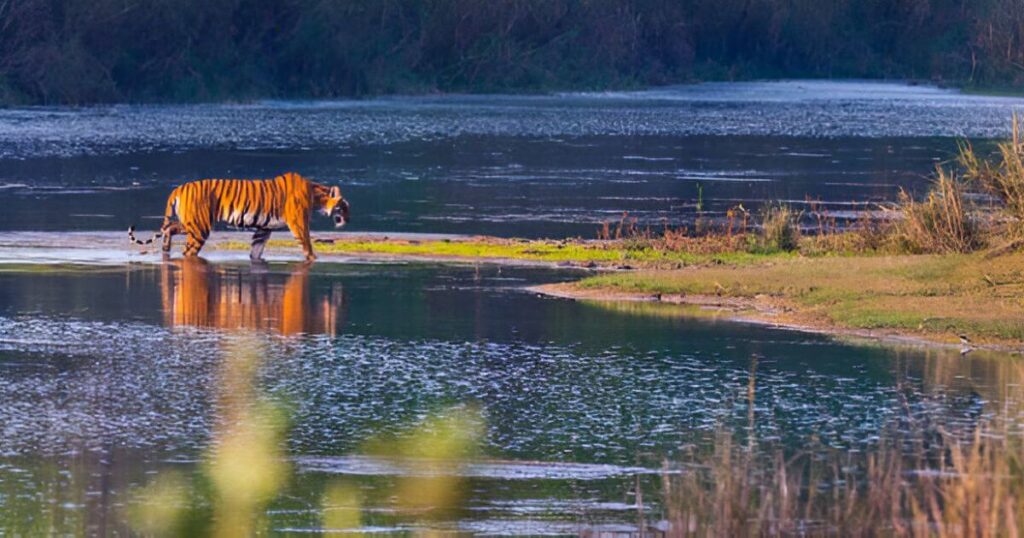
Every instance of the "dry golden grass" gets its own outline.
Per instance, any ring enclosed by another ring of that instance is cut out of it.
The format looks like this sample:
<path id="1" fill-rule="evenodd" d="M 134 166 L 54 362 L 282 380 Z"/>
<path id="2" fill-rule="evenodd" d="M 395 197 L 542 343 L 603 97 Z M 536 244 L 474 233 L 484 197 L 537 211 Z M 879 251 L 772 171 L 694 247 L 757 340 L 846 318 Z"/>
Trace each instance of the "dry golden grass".
<path id="1" fill-rule="evenodd" d="M 924 200 L 916 201 L 905 192 L 900 193 L 899 206 L 900 218 L 893 227 L 894 239 L 904 248 L 900 249 L 913 253 L 941 253 L 945 252 L 962 253 L 972 252 L 983 245 L 980 228 L 965 203 L 964 186 L 956 176 L 940 167 L 936 169 L 936 176 L 931 189 Z"/>
<path id="2" fill-rule="evenodd" d="M 1024 220 L 1024 144 L 1021 143 L 1020 134 L 1021 130 L 1016 112 L 1013 116 L 1013 136 L 1011 140 L 998 145 L 996 158 L 994 162 L 979 157 L 970 145 L 962 144 L 959 161 L 964 170 L 965 178 L 999 201 L 1012 225 L 1011 228 L 1018 234 L 1023 233 L 1022 224 Z"/>
<path id="3" fill-rule="evenodd" d="M 1006 370 L 1004 385 L 1009 388 L 987 417 L 957 430 L 937 429 L 921 436 L 927 428 L 909 416 L 879 432 L 878 448 L 862 452 L 833 449 L 811 443 L 797 451 L 760 445 L 754 436 L 739 444 L 728 430 L 721 430 L 709 452 L 693 449 L 678 473 L 666 473 L 663 480 L 668 536 L 929 536 L 1018 537 L 1024 526 L 1024 444 L 1019 435 L 1024 366 L 998 361 Z M 752 427 L 757 393 L 757 360 L 752 361 L 746 400 Z"/>
<path id="4" fill-rule="evenodd" d="M 665 476 L 663 498 L 667 508 L 668 536 L 891 536 L 908 537 L 929 536 L 1017 537 L 1024 526 L 1024 476 L 1020 467 L 1024 460 L 1021 443 L 992 430 L 992 426 L 981 426 L 966 441 L 944 433 L 939 438 L 940 447 L 908 454 L 901 451 L 898 437 L 886 440 L 879 451 L 869 454 L 834 451 L 811 451 L 786 458 L 781 450 L 767 460 L 745 447 L 736 445 L 730 435 L 721 434 L 710 457 L 693 461 L 682 474 Z"/>

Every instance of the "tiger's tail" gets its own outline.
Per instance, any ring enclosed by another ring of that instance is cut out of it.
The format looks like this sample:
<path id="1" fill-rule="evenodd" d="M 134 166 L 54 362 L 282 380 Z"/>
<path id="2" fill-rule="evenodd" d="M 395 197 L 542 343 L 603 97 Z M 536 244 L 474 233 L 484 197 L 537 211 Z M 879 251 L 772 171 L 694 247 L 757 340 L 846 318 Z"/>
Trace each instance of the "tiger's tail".
<path id="1" fill-rule="evenodd" d="M 129 226 L 128 231 L 129 241 L 134 244 L 144 245 L 153 243 L 157 239 L 163 236 L 163 228 L 148 239 L 144 240 L 138 239 L 135 235 L 135 226 Z"/>
<path id="2" fill-rule="evenodd" d="M 162 225 L 159 231 L 153 234 L 149 239 L 143 240 L 139 240 L 135 235 L 135 225 L 129 226 L 128 231 L 129 241 L 134 244 L 144 245 L 153 243 L 157 239 L 162 237 L 166 234 L 172 218 L 174 214 L 174 204 L 176 189 L 172 193 L 168 200 Z"/>

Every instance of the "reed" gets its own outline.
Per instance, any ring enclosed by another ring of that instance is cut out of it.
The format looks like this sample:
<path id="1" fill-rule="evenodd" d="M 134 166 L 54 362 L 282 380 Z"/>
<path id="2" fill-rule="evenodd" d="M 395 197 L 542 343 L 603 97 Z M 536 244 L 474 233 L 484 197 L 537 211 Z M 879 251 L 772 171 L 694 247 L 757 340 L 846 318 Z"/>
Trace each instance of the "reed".
<path id="1" fill-rule="evenodd" d="M 980 157 L 971 144 L 965 143 L 960 145 L 959 163 L 963 169 L 965 180 L 996 200 L 996 209 L 1002 214 L 1007 230 L 1017 239 L 1024 238 L 1024 145 L 1021 141 L 1021 129 L 1019 119 L 1015 112 L 1012 121 L 1013 134 L 1011 140 L 998 144 L 994 157 L 990 159 Z"/>
<path id="2" fill-rule="evenodd" d="M 974 251 L 983 245 L 982 233 L 977 223 L 969 213 L 964 193 L 965 187 L 962 181 L 953 173 L 938 166 L 933 184 L 926 198 L 921 201 L 916 201 L 903 190 L 900 194 L 898 210 L 901 216 L 895 228 L 897 239 L 910 253 L 966 253 Z"/>
<path id="3" fill-rule="evenodd" d="M 799 248 L 801 232 L 799 223 L 801 219 L 800 213 L 785 205 L 767 205 L 764 210 L 757 248 L 768 252 L 787 251 L 793 251 Z"/>
<path id="4" fill-rule="evenodd" d="M 1018 537 L 1024 525 L 1024 444 L 1006 431 L 1006 424 L 985 424 L 970 433 L 938 431 L 935 444 L 927 447 L 917 441 L 909 452 L 905 447 L 912 442 L 897 435 L 884 440 L 878 450 L 865 453 L 813 448 L 789 457 L 780 449 L 765 457 L 736 442 L 729 433 L 720 433 L 710 457 L 697 458 L 684 466 L 682 473 L 664 475 L 662 496 L 666 509 L 667 536 L 891 536 L 904 537 L 933 536 Z"/>

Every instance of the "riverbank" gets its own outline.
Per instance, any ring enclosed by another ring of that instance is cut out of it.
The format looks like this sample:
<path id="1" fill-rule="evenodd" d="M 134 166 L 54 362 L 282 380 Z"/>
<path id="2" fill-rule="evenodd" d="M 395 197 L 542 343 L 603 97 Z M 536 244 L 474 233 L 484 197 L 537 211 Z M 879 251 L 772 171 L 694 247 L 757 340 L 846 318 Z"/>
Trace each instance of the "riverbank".
<path id="1" fill-rule="evenodd" d="M 911 255 L 850 254 L 846 255 L 810 255 L 782 252 L 760 254 L 738 251 L 701 253 L 640 248 L 626 240 L 595 241 L 575 240 L 551 241 L 475 237 L 428 239 L 337 235 L 317 245 L 318 252 L 395 259 L 504 263 L 529 262 L 591 269 L 602 272 L 575 282 L 540 286 L 532 290 L 553 296 L 592 301 L 639 301 L 684 304 L 721 311 L 732 318 L 827 333 L 960 345 L 960 335 L 966 335 L 973 346 L 1024 352 L 1024 253 L 995 253 Z M 223 242 L 218 249 L 248 249 L 244 242 Z M 281 240 L 270 247 L 292 249 L 295 243 Z"/>
<path id="2" fill-rule="evenodd" d="M 887 339 L 912 339 L 960 346 L 960 334 L 968 337 L 971 346 L 1024 352 L 1024 253 L 988 257 L 983 254 L 961 255 L 924 255 L 781 258 L 744 266 L 704 265 L 669 271 L 642 271 L 594 276 L 572 283 L 536 287 L 537 292 L 583 300 L 645 301 L 688 304 L 723 310 L 736 319 L 774 324 L 804 330 Z"/>
<path id="3" fill-rule="evenodd" d="M 974 347 L 1024 352 L 1024 253 L 930 254 L 861 254 L 827 255 L 805 245 L 804 251 L 765 253 L 715 251 L 729 245 L 702 243 L 689 246 L 689 251 L 671 251 L 642 246 L 627 240 L 529 240 L 444 235 L 316 233 L 320 263 L 407 262 L 522 265 L 580 270 L 581 280 L 532 288 L 537 293 L 611 305 L 644 304 L 670 315 L 702 315 L 783 326 L 801 330 L 879 339 L 959 345 L 959 334 L 966 334 Z M 125 263 L 161 263 L 159 249 L 131 248 L 122 233 L 108 232 L 47 233 L 15 232 L 0 234 L 0 256 L 9 268 L 19 264 L 107 265 Z M 211 262 L 247 263 L 248 233 L 217 232 L 202 253 Z M 301 261 L 301 252 L 294 240 L 273 240 L 265 253 L 271 262 Z M 669 304 L 689 305 L 693 308 L 661 308 Z"/>

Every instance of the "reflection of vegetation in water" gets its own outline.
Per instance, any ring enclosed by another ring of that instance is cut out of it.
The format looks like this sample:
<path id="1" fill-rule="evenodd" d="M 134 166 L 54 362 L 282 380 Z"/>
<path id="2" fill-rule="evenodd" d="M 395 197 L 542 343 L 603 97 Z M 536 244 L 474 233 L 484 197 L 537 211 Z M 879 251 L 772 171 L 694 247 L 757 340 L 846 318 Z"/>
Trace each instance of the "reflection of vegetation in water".
<path id="1" fill-rule="evenodd" d="M 582 300 L 583 304 L 605 311 L 644 317 L 669 319 L 681 317 L 709 319 L 721 319 L 737 315 L 736 311 L 690 304 L 676 304 L 648 301 Z"/>
<path id="2" fill-rule="evenodd" d="M 254 340 L 237 339 L 225 353 L 218 387 L 217 424 L 212 443 L 196 476 L 190 477 L 173 471 L 162 473 L 137 493 L 131 518 L 137 530 L 151 534 L 190 536 L 200 535 L 245 536 L 271 531 L 267 508 L 285 492 L 293 476 L 285 448 L 285 409 L 260 393 L 255 383 L 262 352 Z M 447 514 L 461 505 L 463 494 L 459 469 L 474 453 L 482 432 L 480 419 L 473 410 L 452 410 L 429 418 L 416 427 L 394 438 L 371 440 L 364 445 L 364 453 L 392 462 L 402 469 L 391 494 L 399 519 L 413 524 Z M 323 529 L 350 530 L 362 527 L 362 493 L 355 483 L 337 478 L 324 486 L 320 508 Z"/>

